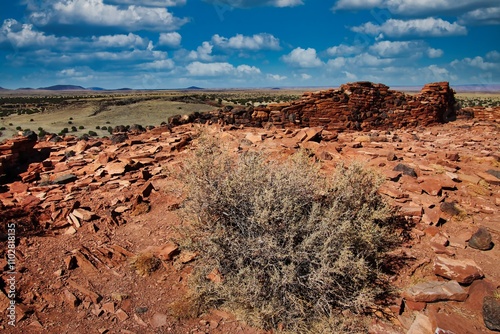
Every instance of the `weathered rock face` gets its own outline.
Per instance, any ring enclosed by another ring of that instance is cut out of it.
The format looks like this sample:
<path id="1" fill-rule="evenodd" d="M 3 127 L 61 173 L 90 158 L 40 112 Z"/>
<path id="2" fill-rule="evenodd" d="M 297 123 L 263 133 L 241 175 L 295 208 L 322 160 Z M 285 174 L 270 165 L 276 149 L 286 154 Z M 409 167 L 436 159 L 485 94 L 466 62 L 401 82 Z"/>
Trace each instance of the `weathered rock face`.
<path id="1" fill-rule="evenodd" d="M 19 163 L 27 162 L 33 155 L 37 151 L 33 149 L 36 143 L 37 143 L 36 138 L 28 137 L 21 137 L 12 139 L 0 144 L 0 179 L 2 175 L 10 173 Z"/>
<path id="2" fill-rule="evenodd" d="M 450 87 L 448 82 L 431 83 L 424 86 L 420 93 L 415 95 L 408 95 L 398 91 L 390 90 L 388 86 L 366 82 L 345 83 L 338 89 L 304 93 L 301 99 L 288 103 L 271 104 L 264 106 L 243 108 L 243 107 L 230 108 L 226 107 L 207 114 L 193 114 L 188 121 L 203 122 L 210 121 L 238 125 L 254 126 L 259 127 L 269 123 L 279 127 L 315 127 L 320 126 L 328 130 L 342 131 L 349 130 L 359 130 L 368 131 L 374 129 L 397 128 L 412 126 L 426 126 L 430 124 L 446 122 L 456 117 L 454 92 Z"/>

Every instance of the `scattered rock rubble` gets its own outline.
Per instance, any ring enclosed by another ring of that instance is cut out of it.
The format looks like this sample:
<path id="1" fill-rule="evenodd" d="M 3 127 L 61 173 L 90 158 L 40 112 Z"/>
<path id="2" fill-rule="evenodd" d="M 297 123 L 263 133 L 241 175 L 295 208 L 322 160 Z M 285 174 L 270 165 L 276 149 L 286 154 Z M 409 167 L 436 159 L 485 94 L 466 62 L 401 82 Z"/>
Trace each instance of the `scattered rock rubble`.
<path id="1" fill-rule="evenodd" d="M 1 252 L 5 252 L 6 224 L 12 222 L 18 226 L 16 256 L 18 266 L 16 308 L 18 326 L 11 333 L 51 332 L 120 333 L 171 332 L 176 333 L 263 333 L 239 322 L 229 313 L 219 310 L 196 317 L 186 300 L 186 279 L 197 260 L 197 255 L 183 250 L 175 241 L 183 227 L 177 211 L 182 205 L 184 194 L 176 176 L 185 157 L 196 144 L 201 130 L 217 138 L 236 154 L 250 150 L 261 151 L 275 158 L 283 158 L 302 148 L 322 164 L 322 170 L 328 174 L 342 161 L 361 160 L 385 176 L 386 182 L 379 190 L 407 219 L 411 228 L 403 246 L 393 253 L 404 261 L 390 281 L 401 292 L 399 298 L 389 301 L 382 313 L 375 313 L 372 333 L 485 333 L 499 329 L 498 315 L 500 276 L 498 261 L 500 257 L 500 178 L 500 153 L 499 118 L 460 118 L 454 122 L 439 124 L 452 99 L 442 98 L 425 118 L 418 118 L 417 127 L 390 130 L 371 128 L 366 120 L 360 123 L 366 132 L 334 131 L 335 126 L 289 127 L 286 122 L 263 128 L 236 128 L 231 125 L 186 124 L 174 127 L 160 127 L 136 134 L 129 134 L 117 142 L 107 138 L 82 140 L 67 135 L 62 141 L 15 138 L 0 145 L 2 166 L 14 169 L 13 162 L 24 154 L 42 157 L 38 162 L 32 159 L 18 177 L 0 186 Z M 366 103 L 366 111 L 383 96 L 400 96 L 380 86 L 359 83 L 341 88 L 342 94 L 351 97 L 370 93 Z M 142 276 L 132 269 L 132 263 L 139 255 L 155 257 L 160 265 Z M 440 84 L 427 87 L 414 101 L 406 97 L 406 103 L 423 103 L 425 96 L 445 96 L 451 91 L 447 85 Z M 4 312 L 10 300 L 0 289 L 0 307 Z M 319 125 L 315 119 L 304 122 L 305 108 L 300 115 L 301 125 Z M 310 93 L 301 102 L 317 99 L 323 93 Z M 207 278 L 219 283 L 222 279 L 220 273 L 214 272 Z M 7 270 L 7 260 L 3 256 L 0 263 L 4 274 Z M 0 320 L 0 329 L 11 329 L 4 318 Z M 334 97 L 341 93 L 331 90 L 329 94 Z M 353 104 L 362 104 L 360 100 L 348 100 Z M 499 107 L 491 112 L 500 114 Z"/>

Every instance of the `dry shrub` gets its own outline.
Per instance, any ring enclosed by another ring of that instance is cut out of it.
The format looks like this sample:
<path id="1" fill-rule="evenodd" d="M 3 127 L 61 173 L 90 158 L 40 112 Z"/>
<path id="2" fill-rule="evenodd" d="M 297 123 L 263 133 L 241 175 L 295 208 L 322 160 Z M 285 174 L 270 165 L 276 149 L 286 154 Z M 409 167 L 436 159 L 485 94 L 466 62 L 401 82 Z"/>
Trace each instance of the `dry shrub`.
<path id="1" fill-rule="evenodd" d="M 152 253 L 141 253 L 131 258 L 131 265 L 138 275 L 145 277 L 149 275 L 159 269 L 161 265 L 161 260 L 153 255 Z"/>
<path id="2" fill-rule="evenodd" d="M 339 315 L 338 311 L 348 309 L 356 313 L 361 313 L 374 306 L 377 299 L 389 289 L 381 265 L 384 253 L 390 249 L 395 239 L 389 223 L 394 213 L 376 191 L 383 180 L 357 162 L 348 167 L 338 166 L 334 175 L 326 176 L 322 175 L 317 164 L 310 162 L 306 155 L 299 152 L 283 163 L 265 160 L 261 154 L 250 152 L 233 157 L 212 139 L 201 137 L 193 157 L 186 162 L 183 177 L 186 183 L 188 196 L 185 209 L 193 221 L 191 235 L 192 247 L 201 254 L 191 282 L 201 307 L 227 307 L 252 324 L 266 329 L 279 328 L 294 332 L 303 332 L 313 328 L 323 319 Z M 217 267 L 224 278 L 220 284 L 208 280 L 206 275 Z M 332 321 L 330 325 L 344 322 Z"/>

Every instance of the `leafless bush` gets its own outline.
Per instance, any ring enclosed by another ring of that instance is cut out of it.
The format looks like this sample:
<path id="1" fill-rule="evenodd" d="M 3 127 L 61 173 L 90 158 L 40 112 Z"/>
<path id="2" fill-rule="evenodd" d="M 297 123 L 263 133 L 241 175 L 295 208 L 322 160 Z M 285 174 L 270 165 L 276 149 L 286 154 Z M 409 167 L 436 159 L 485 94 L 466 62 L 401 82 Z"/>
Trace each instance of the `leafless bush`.
<path id="1" fill-rule="evenodd" d="M 338 167 L 332 176 L 321 175 L 318 164 L 310 162 L 306 155 L 299 152 L 283 163 L 265 160 L 263 154 L 247 153 L 234 157 L 212 140 L 202 137 L 192 159 L 187 161 L 183 173 L 187 188 L 186 212 L 193 222 L 190 234 L 192 245 L 200 254 L 200 260 L 191 279 L 199 305 L 203 307 L 227 307 L 254 325 L 264 328 L 283 328 L 293 332 L 311 330 L 322 319 L 332 317 L 347 309 L 355 313 L 361 313 L 372 306 L 389 287 L 380 268 L 384 254 L 392 246 L 395 239 L 389 223 L 394 213 L 376 191 L 383 180 L 358 163 Z M 216 267 L 222 276 L 222 282 L 213 282 L 206 277 Z"/>

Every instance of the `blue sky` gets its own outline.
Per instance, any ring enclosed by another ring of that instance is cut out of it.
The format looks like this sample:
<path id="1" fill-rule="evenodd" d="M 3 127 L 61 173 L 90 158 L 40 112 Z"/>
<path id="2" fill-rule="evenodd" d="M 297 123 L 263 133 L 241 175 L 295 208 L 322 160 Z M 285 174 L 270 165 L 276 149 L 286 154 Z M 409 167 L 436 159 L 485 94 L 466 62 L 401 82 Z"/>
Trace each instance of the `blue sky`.
<path id="1" fill-rule="evenodd" d="M 367 80 L 391 85 L 421 85 L 427 82 L 449 81 L 453 84 L 500 84 L 500 0 L 188 0 L 14 0 L 0 2 L 0 86 L 5 88 L 36 87 L 63 84 L 111 88 L 130 87 L 139 89 L 180 88 L 194 85 L 209 88 L 298 86 L 336 86 L 349 81 Z"/>

